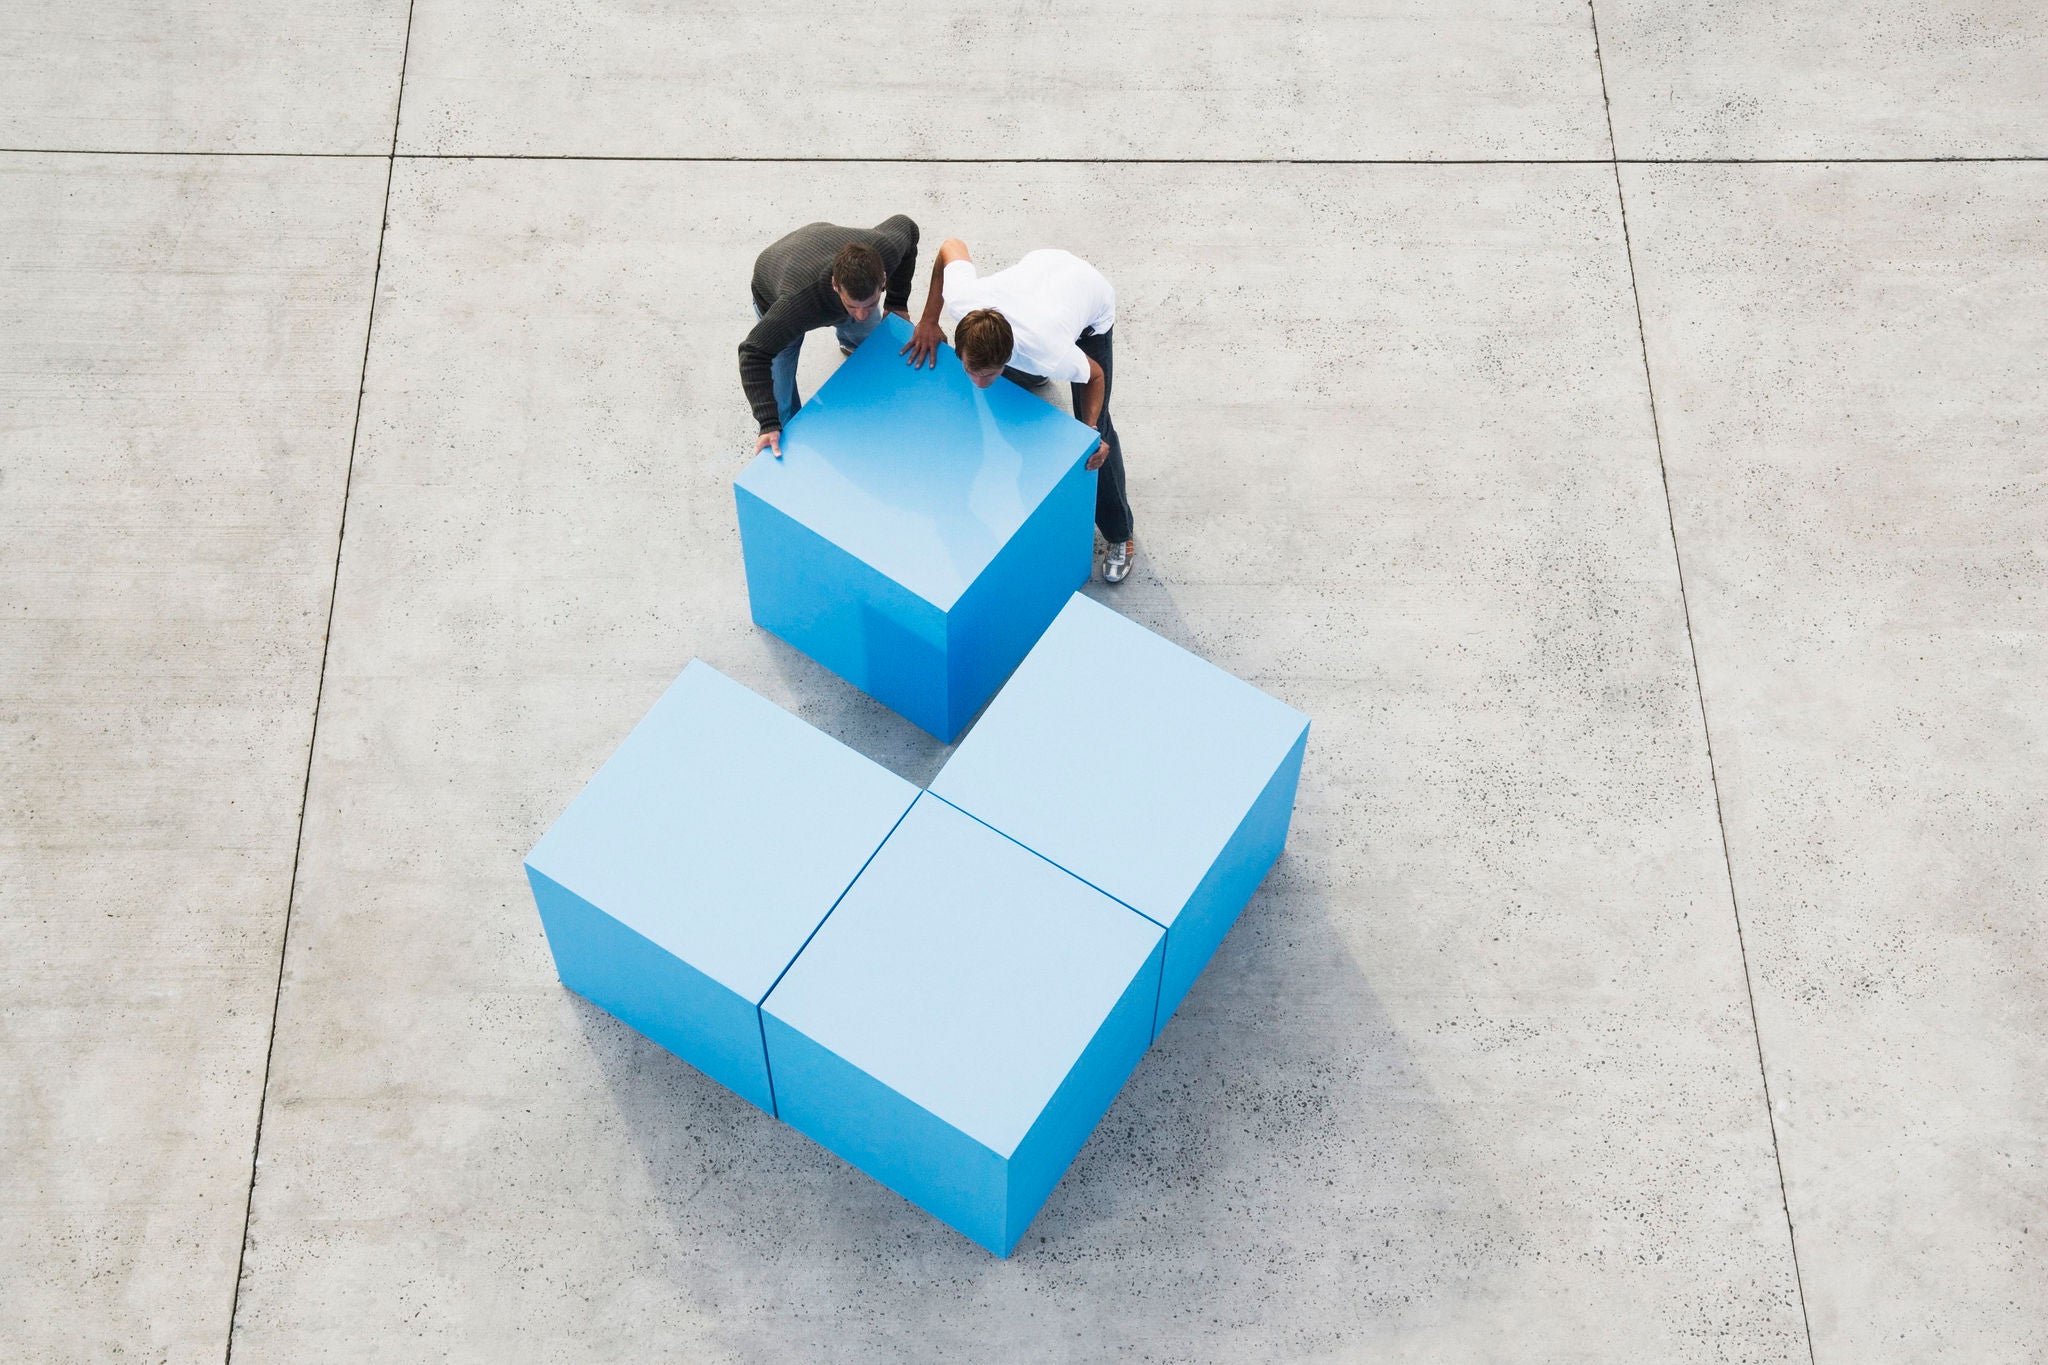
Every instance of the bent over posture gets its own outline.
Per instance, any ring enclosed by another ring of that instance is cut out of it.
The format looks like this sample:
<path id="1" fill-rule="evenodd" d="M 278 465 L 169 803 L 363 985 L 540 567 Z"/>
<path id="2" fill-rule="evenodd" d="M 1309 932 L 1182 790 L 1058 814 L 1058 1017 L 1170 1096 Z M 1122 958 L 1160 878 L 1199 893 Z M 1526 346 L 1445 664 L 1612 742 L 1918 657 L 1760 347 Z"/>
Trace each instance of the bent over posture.
<path id="1" fill-rule="evenodd" d="M 739 347 L 740 380 L 760 428 L 755 451 L 768 447 L 780 458 L 780 430 L 802 405 L 795 381 L 804 334 L 817 327 L 834 326 L 842 349 L 849 352 L 873 331 L 885 310 L 908 319 L 907 300 L 915 269 L 919 227 L 907 215 L 895 215 L 872 229 L 849 228 L 822 222 L 805 225 L 771 244 L 756 259 L 750 286 L 757 323 Z"/>
<path id="2" fill-rule="evenodd" d="M 1118 584 L 1128 575 L 1135 550 L 1133 516 L 1127 499 L 1121 444 L 1109 412 L 1113 367 L 1114 288 L 1098 270 L 1070 253 L 1054 249 L 1033 250 L 1010 268 L 981 277 L 964 242 L 948 238 L 937 253 L 923 313 L 905 350 L 913 366 L 931 362 L 942 339 L 941 314 L 954 324 L 954 345 L 972 382 L 985 389 L 1001 374 L 1034 389 L 1053 379 L 1070 383 L 1074 416 L 1097 429 L 1102 441 L 1087 467 L 1099 470 L 1095 522 L 1106 544 L 1101 570 L 1104 582 Z"/>

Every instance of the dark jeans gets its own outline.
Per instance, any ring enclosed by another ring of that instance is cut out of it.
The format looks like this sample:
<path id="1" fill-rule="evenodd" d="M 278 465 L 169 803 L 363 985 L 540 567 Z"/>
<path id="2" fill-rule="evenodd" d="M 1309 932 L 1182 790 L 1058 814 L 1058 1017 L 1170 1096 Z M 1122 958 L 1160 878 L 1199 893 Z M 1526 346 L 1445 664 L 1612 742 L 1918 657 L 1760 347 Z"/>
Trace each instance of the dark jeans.
<path id="1" fill-rule="evenodd" d="M 1087 330 L 1076 341 L 1078 348 L 1102 368 L 1105 384 L 1103 407 L 1097 425 L 1107 454 L 1099 471 L 1095 517 L 1097 527 L 1106 542 L 1113 545 L 1133 539 L 1134 519 L 1126 494 L 1125 470 L 1119 438 L 1110 415 L 1110 401 L 1113 378 L 1113 329 L 1099 335 Z M 1006 368 L 1006 377 L 1034 389 L 1045 384 L 1044 377 Z M 1086 385 L 1071 385 L 1071 396 L 1075 414 L 1082 412 Z"/>

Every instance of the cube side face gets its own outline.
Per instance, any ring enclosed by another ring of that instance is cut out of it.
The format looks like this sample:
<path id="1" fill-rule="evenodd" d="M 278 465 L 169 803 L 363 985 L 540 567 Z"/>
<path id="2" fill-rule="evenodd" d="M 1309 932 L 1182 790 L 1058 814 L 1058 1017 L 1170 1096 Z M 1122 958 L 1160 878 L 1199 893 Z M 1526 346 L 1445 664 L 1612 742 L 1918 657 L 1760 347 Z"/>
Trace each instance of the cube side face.
<path id="1" fill-rule="evenodd" d="M 1163 975 L 1153 1035 L 1163 1029 L 1244 909 L 1283 848 L 1290 825 L 1308 731 L 1305 725 L 1301 734 L 1168 929 Z"/>
<path id="2" fill-rule="evenodd" d="M 766 1011 L 762 1023 L 779 1116 L 796 1129 L 907 1200 L 997 1255 L 1006 1255 L 1006 1163 L 1000 1156 Z"/>
<path id="3" fill-rule="evenodd" d="M 999 1254 L 1007 1256 L 1026 1231 L 1123 1088 L 1152 1041 L 1166 942 L 1162 938 L 1010 1159 L 1004 1245 Z"/>
<path id="4" fill-rule="evenodd" d="M 1004 683 L 1092 571 L 1094 503 L 1097 475 L 1078 460 L 948 613 L 948 733 L 939 736 L 951 742 Z"/>
<path id="5" fill-rule="evenodd" d="M 757 1006 L 663 949 L 528 864 L 528 878 L 560 979 L 564 985 L 769 1114 L 774 1108 Z"/>
<path id="6" fill-rule="evenodd" d="M 946 616 L 936 607 L 744 488 L 734 485 L 751 613 L 755 623 L 937 737 L 949 739 Z"/>

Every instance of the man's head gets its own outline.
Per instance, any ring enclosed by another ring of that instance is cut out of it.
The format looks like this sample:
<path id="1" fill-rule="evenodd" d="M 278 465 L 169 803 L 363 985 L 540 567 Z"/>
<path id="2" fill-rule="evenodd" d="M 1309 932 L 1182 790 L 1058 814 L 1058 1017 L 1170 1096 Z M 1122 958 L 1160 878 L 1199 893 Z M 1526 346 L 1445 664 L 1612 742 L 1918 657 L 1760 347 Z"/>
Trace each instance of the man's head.
<path id="1" fill-rule="evenodd" d="M 1013 353 L 1014 337 L 1011 325 L 1002 314 L 992 309 L 980 309 L 966 314 L 957 325 L 955 331 L 955 348 L 970 379 L 979 388 L 988 388 L 1006 367 Z"/>
<path id="2" fill-rule="evenodd" d="M 878 252 L 866 244 L 848 243 L 835 254 L 831 270 L 831 282 L 849 316 L 853 321 L 864 321 L 882 306 L 882 296 L 887 277 L 883 261 Z"/>

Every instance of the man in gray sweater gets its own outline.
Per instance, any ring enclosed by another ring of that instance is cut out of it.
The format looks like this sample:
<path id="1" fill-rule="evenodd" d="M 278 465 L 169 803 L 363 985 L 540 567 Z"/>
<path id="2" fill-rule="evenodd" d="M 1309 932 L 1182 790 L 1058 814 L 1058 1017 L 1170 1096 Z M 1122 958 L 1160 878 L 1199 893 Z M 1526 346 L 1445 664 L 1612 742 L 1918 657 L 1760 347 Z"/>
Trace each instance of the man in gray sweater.
<path id="1" fill-rule="evenodd" d="M 900 213 L 867 230 L 819 222 L 804 226 L 773 243 L 758 256 L 750 283 L 757 323 L 739 347 L 740 380 L 760 428 L 755 450 L 768 449 L 780 458 L 780 431 L 802 404 L 796 388 L 797 366 L 805 333 L 817 327 L 834 326 L 842 349 L 848 352 L 874 330 L 885 310 L 907 319 L 908 294 L 914 274 L 919 229 L 913 220 Z"/>

